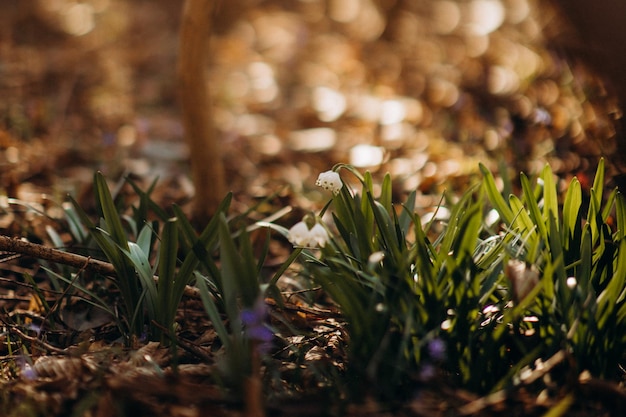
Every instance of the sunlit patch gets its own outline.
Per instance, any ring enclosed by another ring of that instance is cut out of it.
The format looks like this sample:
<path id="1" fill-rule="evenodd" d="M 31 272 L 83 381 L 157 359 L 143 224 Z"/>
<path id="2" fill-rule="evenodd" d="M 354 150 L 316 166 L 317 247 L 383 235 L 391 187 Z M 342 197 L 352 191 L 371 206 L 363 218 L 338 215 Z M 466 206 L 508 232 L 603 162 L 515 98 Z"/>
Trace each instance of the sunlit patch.
<path id="1" fill-rule="evenodd" d="M 461 20 L 461 12 L 457 2 L 445 0 L 441 1 L 433 2 L 432 9 L 432 20 L 433 28 L 437 33 L 444 34 L 452 33 L 458 26 Z"/>
<path id="2" fill-rule="evenodd" d="M 76 36 L 82 36 L 92 31 L 95 26 L 95 21 L 94 10 L 91 4 L 84 3 L 75 3 L 67 6 L 61 13 L 63 29 L 69 34 Z"/>
<path id="3" fill-rule="evenodd" d="M 385 253 L 381 251 L 379 251 L 372 253 L 368 258 L 368 262 L 371 266 L 376 265 L 381 263 L 385 257 Z"/>
<path id="4" fill-rule="evenodd" d="M 522 261 L 515 259 L 510 259 L 505 266 L 505 273 L 511 284 L 512 297 L 516 304 L 522 301 L 539 283 L 540 278 L 537 268 L 533 265 L 529 265 Z"/>
<path id="5" fill-rule="evenodd" d="M 18 147 L 14 146 L 10 146 L 6 148 L 5 153 L 5 157 L 7 162 L 11 164 L 15 164 L 19 162 L 20 156 L 19 158 L 20 153 Z"/>
<path id="6" fill-rule="evenodd" d="M 307 152 L 317 152 L 329 149 L 335 145 L 337 137 L 336 132 L 330 128 L 311 128 L 313 129 L 308 129 L 291 132 L 289 136 L 289 147 L 293 150 Z"/>
<path id="7" fill-rule="evenodd" d="M 354 116 L 367 121 L 374 122 L 378 121 L 380 117 L 381 100 L 376 97 L 369 95 L 361 95 L 355 98 L 355 102 L 351 112 Z"/>
<path id="8" fill-rule="evenodd" d="M 356 0 L 333 0 L 329 2 L 328 11 L 329 17 L 337 22 L 345 24 L 346 31 L 353 37 L 357 38 L 361 41 L 372 41 L 376 39 L 381 35 L 385 28 L 386 20 L 379 10 L 372 1 Z"/>
<path id="9" fill-rule="evenodd" d="M 483 314 L 488 315 L 496 314 L 500 312 L 500 307 L 499 307 L 496 305 L 488 305 L 483 308 Z"/>
<path id="10" fill-rule="evenodd" d="M 413 174 L 416 170 L 415 165 L 412 159 L 404 157 L 398 157 L 390 160 L 389 165 L 389 171 L 392 176 L 397 177 L 402 177 L 407 176 Z"/>
<path id="11" fill-rule="evenodd" d="M 509 23 L 514 24 L 520 23 L 528 18 L 530 14 L 530 6 L 527 0 L 507 0 L 507 13 L 506 19 Z"/>
<path id="12" fill-rule="evenodd" d="M 278 96 L 279 90 L 274 76 L 274 72 L 270 65 L 264 62 L 252 62 L 248 68 L 248 74 L 254 97 L 258 102 L 266 103 L 272 101 Z"/>
<path id="13" fill-rule="evenodd" d="M 236 119 L 235 128 L 238 133 L 243 136 L 248 136 L 265 134 L 274 132 L 275 126 L 275 122 L 272 118 L 258 114 L 243 114 Z"/>
<path id="14" fill-rule="evenodd" d="M 449 81 L 439 77 L 435 77 L 430 80 L 428 91 L 428 98 L 431 103 L 444 107 L 451 107 L 458 101 L 460 93 L 456 85 Z"/>
<path id="15" fill-rule="evenodd" d="M 500 216 L 499 212 L 495 209 L 491 209 L 487 214 L 485 217 L 485 224 L 490 227 L 492 227 L 496 225 L 496 223 L 500 221 Z"/>
<path id="16" fill-rule="evenodd" d="M 440 326 L 442 330 L 446 331 L 449 330 L 452 326 L 452 321 L 449 319 L 447 319 L 443 321 Z"/>
<path id="17" fill-rule="evenodd" d="M 420 217 L 420 221 L 423 226 L 435 221 L 445 221 L 449 220 L 451 214 L 450 210 L 444 207 L 438 207 L 434 211 L 426 213 Z"/>
<path id="18" fill-rule="evenodd" d="M 487 88 L 489 92 L 495 95 L 505 95 L 513 93 L 518 90 L 520 83 L 517 73 L 508 67 L 496 65 L 489 68 L 489 71 L 487 81 Z"/>
<path id="19" fill-rule="evenodd" d="M 316 86 L 323 85 L 333 88 L 339 88 L 341 82 L 337 73 L 325 65 L 315 62 L 307 62 L 302 64 L 299 70 L 299 78 L 302 86 L 307 86 L 314 89 Z"/>
<path id="20" fill-rule="evenodd" d="M 475 35 L 471 36 L 468 36 L 464 39 L 465 43 L 465 47 L 466 53 L 469 57 L 477 57 L 481 56 L 486 53 L 489 48 L 490 43 L 489 36 L 485 35 Z"/>
<path id="21" fill-rule="evenodd" d="M 345 23 L 353 21 L 358 17 L 361 7 L 361 0 L 330 0 L 328 4 L 328 16 L 333 20 L 341 23 Z"/>
<path id="22" fill-rule="evenodd" d="M 380 110 L 380 124 L 385 125 L 396 124 L 403 121 L 406 115 L 406 109 L 404 105 L 401 101 L 397 100 L 387 100 L 381 103 Z"/>
<path id="23" fill-rule="evenodd" d="M 448 159 L 443 161 L 439 165 L 439 175 L 446 177 L 453 177 L 459 174 L 461 170 L 461 162 L 456 159 Z"/>
<path id="24" fill-rule="evenodd" d="M 343 114 L 346 109 L 346 105 L 347 105 L 345 96 L 339 91 L 326 87 L 318 87 L 314 89 L 312 97 L 313 106 L 317 113 L 320 120 L 326 122 L 331 122 L 336 120 Z"/>
<path id="25" fill-rule="evenodd" d="M 466 14 L 466 21 L 465 26 L 469 33 L 477 35 L 486 35 L 498 29 L 504 21 L 506 15 L 504 6 L 502 4 L 499 0 L 474 0 L 467 4 Z"/>
<path id="26" fill-rule="evenodd" d="M 231 98 L 242 98 L 249 94 L 250 88 L 250 84 L 248 76 L 241 71 L 234 71 L 229 73 L 225 81 L 224 88 L 227 94 Z"/>
<path id="27" fill-rule="evenodd" d="M 433 177 L 437 174 L 438 168 L 437 164 L 435 162 L 429 161 L 423 166 L 422 170 L 422 174 L 426 177 Z"/>
<path id="28" fill-rule="evenodd" d="M 129 147 L 136 143 L 137 139 L 137 131 L 135 127 L 131 125 L 123 125 L 118 129 L 117 134 L 117 142 L 120 146 L 125 147 Z"/>
<path id="29" fill-rule="evenodd" d="M 489 129 L 485 131 L 484 136 L 483 142 L 486 150 L 493 151 L 499 148 L 502 144 L 501 136 L 496 129 Z"/>
<path id="30" fill-rule="evenodd" d="M 400 147 L 414 134 L 414 130 L 413 126 L 408 123 L 395 123 L 397 124 L 386 125 L 381 128 L 380 136 L 384 143 L 385 147 L 391 149 L 395 149 Z"/>
<path id="31" fill-rule="evenodd" d="M 356 167 L 376 167 L 383 163 L 384 155 L 384 148 L 376 146 L 361 144 L 353 147 L 350 151 L 350 163 Z"/>
<path id="32" fill-rule="evenodd" d="M 576 277 L 570 276 L 572 277 L 568 277 L 566 281 L 566 285 L 571 289 L 575 288 L 577 285 L 577 281 Z"/>
<path id="33" fill-rule="evenodd" d="M 267 134 L 263 135 L 255 136 L 250 138 L 250 142 L 253 148 L 260 153 L 269 156 L 273 156 L 277 155 L 281 152 L 282 148 L 282 143 L 279 138 L 272 134 Z"/>
<path id="34" fill-rule="evenodd" d="M 515 69 L 518 74 L 520 78 L 524 79 L 533 77 L 540 71 L 542 64 L 542 60 L 540 56 L 535 52 L 528 48 L 521 46 L 517 46 L 516 48 L 518 55 L 517 60 L 515 64 Z M 558 86 L 557 89 L 558 92 Z"/>
<path id="35" fill-rule="evenodd" d="M 298 36 L 301 29 L 298 19 L 290 13 L 278 12 L 260 14 L 252 23 L 256 36 L 256 41 L 258 48 L 266 58 L 274 62 L 284 62 L 293 57 L 299 44 Z"/>

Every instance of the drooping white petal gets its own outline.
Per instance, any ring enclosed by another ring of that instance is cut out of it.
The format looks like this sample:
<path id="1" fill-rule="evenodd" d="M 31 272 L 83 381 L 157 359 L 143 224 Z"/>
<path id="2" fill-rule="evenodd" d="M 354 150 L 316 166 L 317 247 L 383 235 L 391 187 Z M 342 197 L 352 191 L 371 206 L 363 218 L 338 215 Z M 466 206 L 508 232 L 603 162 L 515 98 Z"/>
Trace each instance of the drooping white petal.
<path id="1" fill-rule="evenodd" d="M 310 247 L 319 246 L 323 248 L 329 239 L 328 233 L 324 227 L 318 223 L 314 225 L 312 229 L 309 232 L 309 239 Z"/>
<path id="2" fill-rule="evenodd" d="M 302 221 L 292 226 L 288 233 L 288 239 L 293 245 L 298 246 L 308 246 L 310 232 L 306 224 Z"/>
<path id="3" fill-rule="evenodd" d="M 316 182 L 316 185 L 333 192 L 333 194 L 337 195 L 341 189 L 343 185 L 340 177 L 338 173 L 333 171 L 325 171 L 327 172 L 320 173 Z"/>

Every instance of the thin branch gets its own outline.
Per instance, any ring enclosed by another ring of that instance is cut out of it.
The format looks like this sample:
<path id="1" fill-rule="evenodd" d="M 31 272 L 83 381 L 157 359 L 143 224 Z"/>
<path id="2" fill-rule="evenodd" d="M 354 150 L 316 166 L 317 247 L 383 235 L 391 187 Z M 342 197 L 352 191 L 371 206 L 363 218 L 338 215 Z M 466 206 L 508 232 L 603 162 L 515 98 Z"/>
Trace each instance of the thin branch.
<path id="1" fill-rule="evenodd" d="M 20 339 L 30 341 L 31 343 L 35 343 L 46 349 L 49 353 L 50 352 L 57 354 L 61 354 L 68 355 L 68 350 L 55 347 L 44 341 L 38 338 L 39 337 L 30 336 L 21 331 L 17 326 L 11 324 L 10 331 L 15 333 Z"/>
<path id="2" fill-rule="evenodd" d="M 117 273 L 113 265 L 109 263 L 80 255 L 67 252 L 37 244 L 20 239 L 0 235 L 0 251 L 16 253 L 38 259 L 41 259 L 86 270 L 108 276 L 113 277 L 118 277 Z M 199 293 L 197 289 L 186 285 L 184 295 L 190 297 L 199 297 Z M 158 282 L 158 276 L 153 276 L 154 280 Z"/>
<path id="3" fill-rule="evenodd" d="M 41 259 L 78 268 L 83 268 L 87 270 L 105 275 L 116 277 L 117 274 L 112 264 L 87 257 L 51 248 L 24 240 L 0 235 L 0 251 L 4 251 L 16 253 L 38 259 Z"/>

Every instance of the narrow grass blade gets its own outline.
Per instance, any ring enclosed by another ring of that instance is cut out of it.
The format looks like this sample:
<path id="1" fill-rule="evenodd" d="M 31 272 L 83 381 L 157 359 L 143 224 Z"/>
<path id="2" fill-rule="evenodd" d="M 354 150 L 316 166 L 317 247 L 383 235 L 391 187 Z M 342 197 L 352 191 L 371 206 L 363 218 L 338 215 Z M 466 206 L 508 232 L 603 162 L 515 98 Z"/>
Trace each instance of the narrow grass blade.
<path id="1" fill-rule="evenodd" d="M 158 271 L 159 275 L 158 284 L 158 308 L 159 313 L 158 318 L 161 324 L 171 331 L 178 305 L 182 295 L 179 288 L 175 288 L 178 244 L 178 227 L 176 218 L 171 218 L 165 223 L 161 238 L 161 245 L 159 249 L 159 256 Z"/>
<path id="2" fill-rule="evenodd" d="M 543 219 L 547 225 L 551 218 L 558 219 L 559 217 L 559 211 L 556 186 L 553 173 L 549 165 L 545 165 L 540 176 L 543 182 Z M 559 226 L 559 222 L 555 222 L 555 225 L 558 231 Z"/>
<path id="3" fill-rule="evenodd" d="M 489 170 L 482 163 L 478 166 L 483 176 L 483 184 L 489 200 L 494 207 L 498 212 L 506 224 L 512 224 L 515 215 L 503 197 L 498 190 L 493 176 Z"/>
<path id="4" fill-rule="evenodd" d="M 198 274 L 196 277 L 196 284 L 199 290 L 203 305 L 212 323 L 214 328 L 222 343 L 227 351 L 231 350 L 231 339 L 221 316 L 219 313 L 217 306 L 208 288 L 205 278 Z"/>
<path id="5" fill-rule="evenodd" d="M 112 240 L 124 249 L 128 250 L 127 242 L 128 242 L 126 234 L 124 231 L 117 208 L 112 198 L 106 181 L 103 175 L 99 172 L 96 172 L 94 179 L 94 183 L 95 191 L 98 197 L 99 206 L 102 211 L 103 216 L 107 226 L 107 230 L 111 236 Z"/>
<path id="6" fill-rule="evenodd" d="M 573 249 L 570 245 L 570 241 L 573 244 L 580 239 L 580 235 L 582 230 L 581 225 L 582 214 L 581 210 L 582 204 L 582 192 L 580 183 L 577 178 L 574 177 L 570 182 L 565 197 L 562 211 L 563 221 L 562 236 L 564 247 L 567 251 Z"/>

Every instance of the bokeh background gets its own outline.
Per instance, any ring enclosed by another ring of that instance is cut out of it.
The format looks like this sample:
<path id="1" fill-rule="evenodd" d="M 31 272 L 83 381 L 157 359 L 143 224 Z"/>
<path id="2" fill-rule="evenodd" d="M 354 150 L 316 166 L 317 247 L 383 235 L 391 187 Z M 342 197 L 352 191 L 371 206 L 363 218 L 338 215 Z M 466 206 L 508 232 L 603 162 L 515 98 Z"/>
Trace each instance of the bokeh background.
<path id="1" fill-rule="evenodd" d="M 318 173 L 341 161 L 380 174 L 391 172 L 399 192 L 418 188 L 422 205 L 436 204 L 444 190 L 463 191 L 477 174 L 479 161 L 514 181 L 521 170 L 534 174 L 547 162 L 564 180 L 576 174 L 582 181 L 593 174 L 599 156 L 614 154 L 615 101 L 596 74 L 568 57 L 570 37 L 567 26 L 550 5 L 531 0 L 236 0 L 220 2 L 215 16 L 207 71 L 214 107 L 206 113 L 216 121 L 231 189 L 244 198 L 259 198 L 290 186 L 286 192 L 302 206 L 316 195 L 312 185 Z M 149 181 L 158 176 L 163 187 L 159 191 L 164 202 L 188 200 L 194 190 L 188 176 L 188 148 L 183 139 L 175 72 L 182 1 L 160 0 L 24 0 L 0 3 L 0 185 L 7 196 L 31 199 L 42 194 L 80 193 L 97 168 L 112 178 L 130 174 Z"/>

